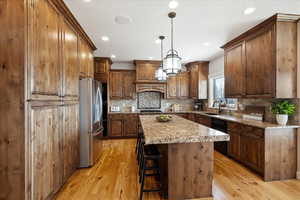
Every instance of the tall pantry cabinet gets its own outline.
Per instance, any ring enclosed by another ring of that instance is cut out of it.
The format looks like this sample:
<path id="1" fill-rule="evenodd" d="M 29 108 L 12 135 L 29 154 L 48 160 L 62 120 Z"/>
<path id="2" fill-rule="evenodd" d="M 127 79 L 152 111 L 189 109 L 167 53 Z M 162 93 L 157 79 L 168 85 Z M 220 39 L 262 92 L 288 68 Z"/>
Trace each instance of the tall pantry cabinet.
<path id="1" fill-rule="evenodd" d="M 1 0 L 0 5 L 0 25 L 3 29 L 0 33 L 0 130 L 0 199 L 11 200 L 36 200 L 51 199 L 70 175 L 75 171 L 79 161 L 79 77 L 93 77 L 93 58 L 92 54 L 95 47 L 71 13 L 65 5 L 62 0 Z"/>

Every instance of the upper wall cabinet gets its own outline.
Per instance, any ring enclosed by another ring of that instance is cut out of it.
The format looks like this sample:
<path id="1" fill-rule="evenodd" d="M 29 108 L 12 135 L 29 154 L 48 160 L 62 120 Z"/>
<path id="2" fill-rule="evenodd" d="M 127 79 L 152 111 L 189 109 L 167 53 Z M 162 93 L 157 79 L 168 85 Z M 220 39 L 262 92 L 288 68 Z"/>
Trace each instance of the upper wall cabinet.
<path id="1" fill-rule="evenodd" d="M 100 57 L 95 57 L 94 60 L 94 76 L 95 80 L 97 80 L 103 83 L 107 83 L 108 81 L 109 75 L 109 71 L 112 64 L 112 62 L 110 58 Z"/>
<path id="2" fill-rule="evenodd" d="M 225 96 L 237 98 L 241 97 L 252 98 L 297 98 L 297 84 L 297 22 L 300 16 L 292 15 L 287 15 L 277 14 L 251 29 L 223 46 L 225 53 Z"/>
<path id="3" fill-rule="evenodd" d="M 31 99 L 39 99 L 43 98 L 52 99 L 58 99 L 61 94 L 61 69 L 60 64 L 59 27 L 59 14 L 53 6 L 46 1 L 35 1 L 35 9 L 32 9 L 32 18 L 29 19 L 30 23 L 29 27 L 31 31 L 28 35 L 30 44 L 32 48 L 29 53 L 30 55 L 28 62 L 30 63 L 29 65 L 28 74 L 29 94 Z"/>
<path id="4" fill-rule="evenodd" d="M 109 74 L 109 95 L 111 99 L 134 99 L 136 94 L 135 85 L 135 78 L 136 74 L 134 70 L 111 70 Z"/>
<path id="5" fill-rule="evenodd" d="M 93 78 L 94 76 L 94 65 L 93 52 L 92 50 L 87 43 L 83 42 L 85 41 L 81 39 L 79 41 L 79 57 L 80 75 L 82 77 L 88 77 Z"/>
<path id="6" fill-rule="evenodd" d="M 197 99 L 207 99 L 208 97 L 208 74 L 209 62 L 205 61 L 198 61 L 194 62 L 186 64 L 187 69 L 190 73 L 190 79 L 189 94 L 190 98 Z"/>
<path id="7" fill-rule="evenodd" d="M 135 60 L 134 63 L 136 67 L 136 82 L 145 83 L 154 83 L 160 82 L 162 81 L 158 81 L 155 77 L 155 73 L 156 71 L 160 66 L 161 62 L 159 61 L 155 61 L 139 60 Z"/>
<path id="8" fill-rule="evenodd" d="M 61 21 L 61 25 L 62 49 L 62 57 L 63 79 L 63 87 L 62 96 L 66 98 L 73 98 L 78 99 L 79 93 L 79 76 L 78 55 L 78 40 L 76 32 L 73 29 L 69 24 L 70 23 L 66 22 L 62 17 Z"/>
<path id="9" fill-rule="evenodd" d="M 167 98 L 170 99 L 188 99 L 189 97 L 189 93 L 190 79 L 189 72 L 181 72 L 174 76 L 168 77 L 167 82 Z"/>

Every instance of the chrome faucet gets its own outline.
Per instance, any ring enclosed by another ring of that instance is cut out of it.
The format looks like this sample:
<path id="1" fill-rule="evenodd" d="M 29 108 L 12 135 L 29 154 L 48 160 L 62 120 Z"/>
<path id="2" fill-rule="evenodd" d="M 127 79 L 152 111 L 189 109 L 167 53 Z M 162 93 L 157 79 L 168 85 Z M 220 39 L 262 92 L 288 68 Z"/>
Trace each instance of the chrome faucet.
<path id="1" fill-rule="evenodd" d="M 215 100 L 213 103 L 213 107 L 215 107 L 216 103 L 218 106 L 218 114 L 221 114 L 221 110 L 222 100 Z"/>

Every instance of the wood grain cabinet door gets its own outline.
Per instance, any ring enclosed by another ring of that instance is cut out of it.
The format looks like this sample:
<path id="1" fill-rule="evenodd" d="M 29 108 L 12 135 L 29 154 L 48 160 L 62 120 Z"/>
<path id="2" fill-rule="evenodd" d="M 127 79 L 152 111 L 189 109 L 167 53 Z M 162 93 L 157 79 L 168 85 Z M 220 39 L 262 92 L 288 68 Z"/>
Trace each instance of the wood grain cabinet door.
<path id="1" fill-rule="evenodd" d="M 190 81 L 189 92 L 189 96 L 194 99 L 198 99 L 198 90 L 199 86 L 198 81 L 199 75 L 198 68 L 195 64 L 195 66 L 191 66 L 190 69 Z"/>
<path id="2" fill-rule="evenodd" d="M 134 99 L 135 95 L 136 85 L 135 86 L 136 75 L 135 71 L 125 71 L 127 72 L 122 72 L 123 74 L 123 98 L 128 99 Z"/>
<path id="3" fill-rule="evenodd" d="M 123 98 L 123 76 L 122 72 L 118 71 L 111 71 L 110 74 L 109 82 L 110 96 L 111 99 L 119 99 Z"/>
<path id="4" fill-rule="evenodd" d="M 263 157 L 264 151 L 264 140 L 261 138 L 255 135 L 249 134 L 241 134 L 240 143 L 240 154 L 241 162 L 258 172 L 263 173 L 264 171 L 264 155 Z"/>
<path id="5" fill-rule="evenodd" d="M 63 149 L 62 147 L 63 155 L 63 180 L 65 181 L 69 178 L 79 165 L 79 158 L 80 160 L 79 153 L 80 148 L 79 139 L 79 104 L 77 103 L 71 103 L 63 106 L 62 105 L 63 119 L 62 135 L 63 137 Z"/>
<path id="6" fill-rule="evenodd" d="M 80 38 L 78 42 L 79 61 L 80 73 L 80 75 L 83 77 L 93 77 L 94 75 L 94 63 L 92 51 L 88 45 L 84 40 Z"/>
<path id="7" fill-rule="evenodd" d="M 109 136 L 112 137 L 121 137 L 123 134 L 123 119 L 111 119 L 113 118 L 109 119 Z"/>
<path id="8" fill-rule="evenodd" d="M 75 32 L 69 24 L 63 19 L 61 19 L 61 23 L 62 49 L 62 53 L 63 75 L 63 97 L 66 97 L 78 99 L 79 93 L 79 74 L 78 51 L 78 45 L 77 36 Z"/>
<path id="9" fill-rule="evenodd" d="M 189 72 L 182 72 L 177 75 L 177 97 L 183 99 L 188 99 L 189 97 Z"/>
<path id="10" fill-rule="evenodd" d="M 160 64 L 148 63 L 139 63 L 137 67 L 137 75 L 136 73 L 137 79 L 136 77 L 137 81 L 151 82 L 156 81 L 157 81 L 155 77 L 155 71 L 158 69 L 159 65 Z"/>
<path id="11" fill-rule="evenodd" d="M 170 99 L 176 99 L 177 97 L 177 77 L 175 76 L 170 76 L 172 77 L 168 77 L 167 80 L 167 98 Z"/>
<path id="12" fill-rule="evenodd" d="M 229 135 L 230 135 L 230 139 L 228 149 L 228 154 L 234 158 L 238 160 L 240 159 L 240 136 L 239 134 L 234 132 L 230 132 Z"/>
<path id="13" fill-rule="evenodd" d="M 246 70 L 246 95 L 249 97 L 275 97 L 275 90 L 276 68 L 274 60 L 275 56 L 275 51 L 272 49 L 275 49 L 274 40 L 274 25 L 270 28 L 266 29 L 262 32 L 258 33 L 245 41 Z"/>
<path id="14" fill-rule="evenodd" d="M 55 105 L 45 105 L 43 106 L 31 106 L 30 111 L 30 125 L 29 129 L 30 141 L 30 168 L 29 177 L 31 185 L 31 199 L 48 199 L 52 195 L 59 189 L 62 184 L 63 159 L 61 149 L 61 143 L 62 139 L 60 129 L 60 107 Z"/>
<path id="15" fill-rule="evenodd" d="M 124 136 L 129 137 L 136 137 L 138 132 L 138 115 L 134 114 L 129 114 L 124 116 Z"/>
<path id="16" fill-rule="evenodd" d="M 225 96 L 229 98 L 236 97 L 241 97 L 244 95 L 245 91 L 245 77 L 244 56 L 244 44 L 243 42 L 229 49 L 225 49 L 225 65 L 224 69 L 225 79 Z"/>
<path id="17" fill-rule="evenodd" d="M 30 54 L 29 65 L 28 89 L 32 99 L 58 99 L 60 95 L 61 87 L 61 73 L 60 56 L 59 33 L 59 14 L 48 1 L 35 1 L 34 4 L 35 9 L 32 9 L 32 14 L 33 16 L 30 29 L 32 29 L 29 34 L 29 44 L 33 47 L 28 53 Z"/>

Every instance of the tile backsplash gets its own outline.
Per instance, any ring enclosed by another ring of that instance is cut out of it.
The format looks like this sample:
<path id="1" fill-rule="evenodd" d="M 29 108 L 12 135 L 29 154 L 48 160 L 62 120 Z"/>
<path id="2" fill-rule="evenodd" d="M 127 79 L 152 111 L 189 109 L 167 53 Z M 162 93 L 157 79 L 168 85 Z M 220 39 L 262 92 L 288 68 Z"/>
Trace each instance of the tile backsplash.
<path id="1" fill-rule="evenodd" d="M 182 99 L 184 100 L 176 99 L 164 99 L 162 98 L 160 99 L 161 103 L 160 110 L 165 111 L 169 111 L 171 105 L 175 104 L 179 104 L 182 111 L 188 111 L 193 109 L 194 101 L 195 100 L 189 99 Z M 132 99 L 134 100 L 111 100 L 110 102 L 110 106 L 118 106 L 120 107 L 122 112 L 128 112 L 132 106 L 138 111 L 138 100 L 136 99 Z M 151 95 L 143 95 L 139 97 L 144 99 L 141 100 L 140 98 L 139 102 L 143 104 L 141 109 L 150 105 L 156 105 L 159 103 L 157 102 L 159 98 L 155 95 L 154 96 L 150 94 Z"/>
<path id="2" fill-rule="evenodd" d="M 137 95 L 137 105 L 138 109 L 160 109 L 161 107 L 161 94 L 157 92 L 142 92 Z"/>
<path id="3" fill-rule="evenodd" d="M 276 117 L 271 111 L 271 106 L 273 102 L 277 102 L 283 100 L 281 99 L 238 99 L 238 105 L 239 103 L 238 110 L 236 111 L 231 111 L 231 114 L 237 116 L 241 116 L 244 112 L 244 108 L 247 106 L 261 106 L 265 107 L 265 115 L 264 117 L 266 122 L 276 123 Z M 290 99 L 288 100 L 295 104 L 296 104 L 296 113 L 292 116 L 289 117 L 290 121 L 290 123 L 299 123 L 300 121 L 300 110 L 299 112 L 300 100 L 298 99 Z"/>

